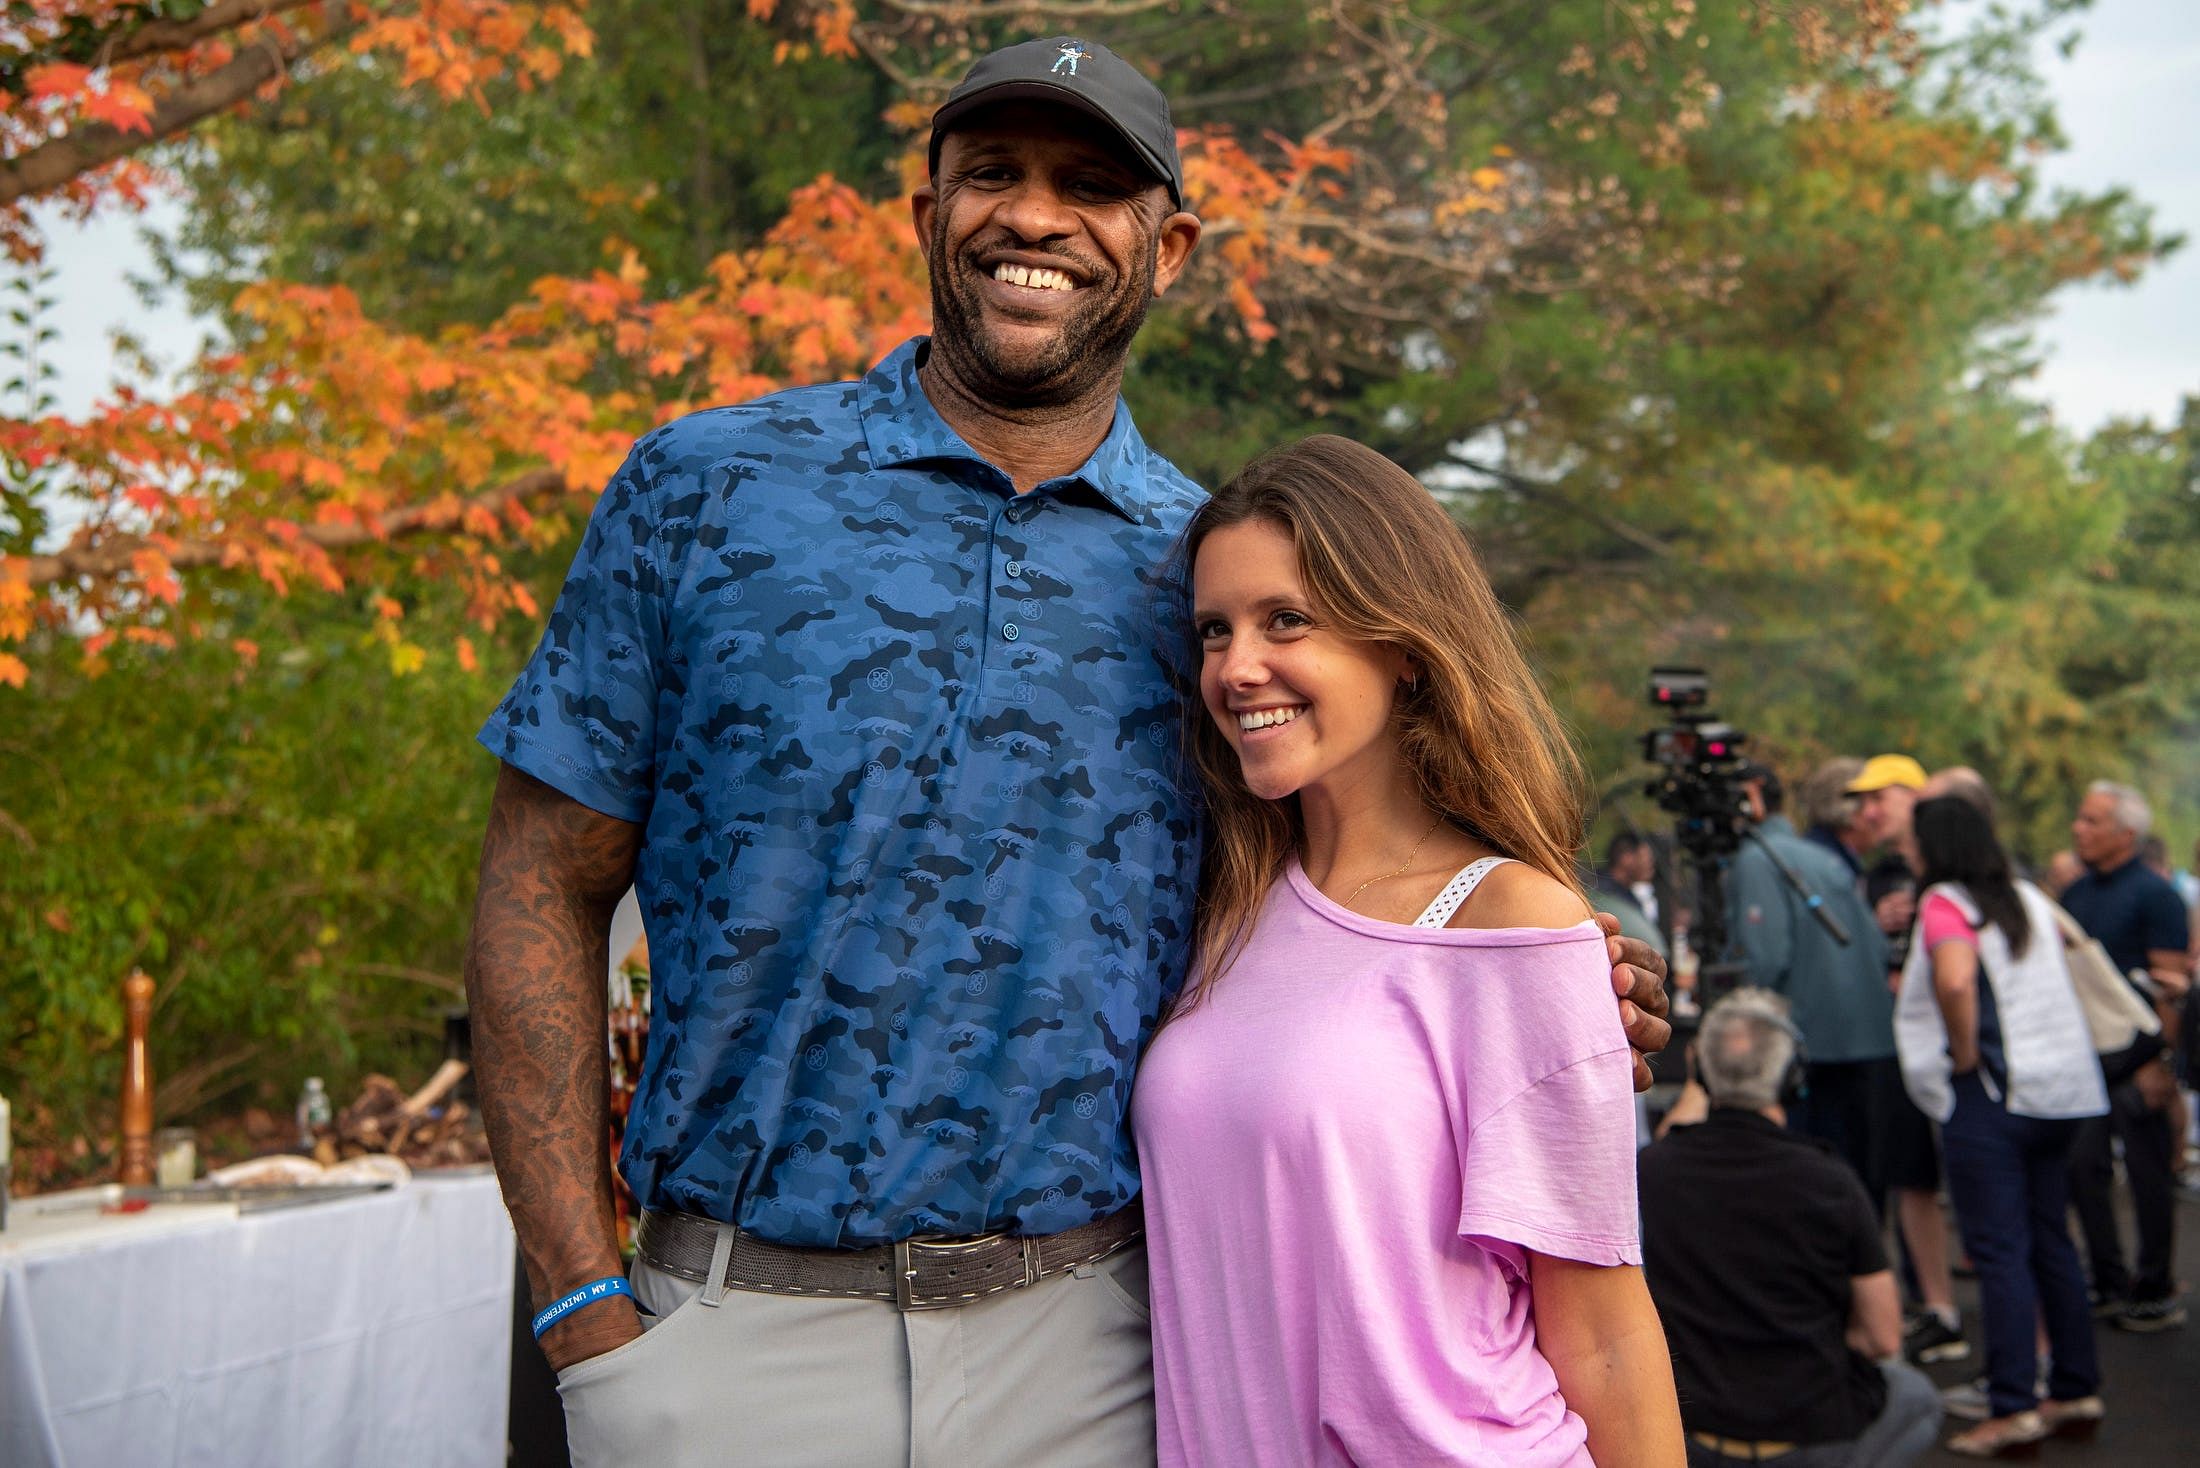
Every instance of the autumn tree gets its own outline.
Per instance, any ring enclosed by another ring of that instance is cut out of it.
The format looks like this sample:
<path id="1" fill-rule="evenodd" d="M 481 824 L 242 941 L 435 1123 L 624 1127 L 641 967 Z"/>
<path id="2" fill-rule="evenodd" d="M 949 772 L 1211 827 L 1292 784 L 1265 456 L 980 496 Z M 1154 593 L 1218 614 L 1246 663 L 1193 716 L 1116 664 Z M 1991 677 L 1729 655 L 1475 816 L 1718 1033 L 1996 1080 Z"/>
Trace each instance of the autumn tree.
<path id="1" fill-rule="evenodd" d="M 64 544 L 11 558 L 0 638 L 23 636 L 34 622 L 98 629 L 82 644 L 95 658 L 111 634 L 157 639 L 218 629 L 219 618 L 189 600 L 189 572 L 245 571 L 270 583 L 331 582 L 387 562 L 393 538 L 434 531 L 433 557 L 468 584 L 483 622 L 526 603 L 502 577 L 496 545 L 530 533 L 541 502 L 594 492 L 613 446 L 673 412 L 796 377 L 854 370 L 918 318 L 917 263 L 897 206 L 824 182 L 792 195 L 795 212 L 745 248 L 712 254 L 722 172 L 703 162 L 661 185 L 684 184 L 681 229 L 648 259 L 627 239 L 609 269 L 541 279 L 504 303 L 479 290 L 432 329 L 369 314 L 348 285 L 297 281 L 244 288 L 230 306 L 238 350 L 211 357 L 176 400 L 119 399 L 95 424 L 15 423 L 4 445 L 58 497 L 85 505 Z M 1629 86 L 1644 124 L 1675 140 L 1702 124 L 1708 78 L 1685 54 L 1700 37 L 1688 0 L 1552 6 L 1525 19 L 1508 3 L 1423 8 L 1393 0 L 1181 9 L 1144 0 L 1081 0 L 1018 6 L 900 1 L 879 6 L 750 4 L 775 65 L 838 57 L 901 88 L 907 105 L 888 111 L 914 145 L 927 110 L 980 45 L 1029 28 L 1090 22 L 1123 29 L 1126 48 L 1150 51 L 1193 119 L 1187 164 L 1210 242 L 1187 322 L 1220 330 L 1282 387 L 1272 400 L 1300 413 L 1345 412 L 1423 357 L 1461 361 L 1494 294 L 1555 292 L 1576 276 L 1710 288 L 1702 265 L 1645 251 L 1640 206 L 1616 179 L 1580 179 L 1564 146 L 1532 160 L 1498 138 L 1520 118 L 1457 115 L 1449 98 L 1466 86 L 1501 95 L 1510 54 L 1568 56 L 1615 42 L 1638 66 Z M 1573 140 L 1601 137 L 1602 83 L 1563 66 L 1529 106 L 1565 121 Z M 357 6 L 316 16 L 323 36 L 358 22 L 351 46 L 369 47 L 401 18 Z M 480 27 L 566 14 L 479 4 L 456 8 Z M 482 105 L 492 80 L 472 64 L 430 75 Z M 405 12 L 414 40 L 451 7 Z M 705 66 L 685 103 L 704 106 L 711 81 Z M 694 16 L 722 9 L 672 6 L 691 40 Z M 120 82 L 75 78 L 103 97 Z M 303 103 L 277 102 L 277 130 Z M 113 28 L 133 10 L 97 12 Z"/>
<path id="2" fill-rule="evenodd" d="M 2048 194 L 2034 167 L 2058 141 L 2025 48 L 2077 6 L 2055 0 L 1939 37 L 1933 7 L 1892 0 L 1342 0 L 1191 5 L 1162 0 L 593 0 L 577 9 L 436 0 L 388 4 L 14 6 L 0 161 L 74 159 L 61 181 L 5 197 L 16 253 L 36 256 L 23 201 L 125 208 L 168 169 L 188 204 L 168 268 L 228 335 L 170 394 L 123 389 L 82 422 L 0 398 L 0 678 L 31 682 L 40 706 L 25 738 L 97 759 L 57 808 L 36 762 L 0 760 L 0 903 L 16 982 L 82 975 L 4 1016 L 13 1041 L 86 1024 L 85 1048 L 37 1055 L 96 1081 L 115 965 L 151 954 L 194 986 L 169 1014 L 194 1053 L 226 1055 L 218 1018 L 258 948 L 274 991 L 250 1018 L 308 1004 L 363 1058 L 390 1054 L 367 1021 L 427 1022 L 468 896 L 448 850 L 482 790 L 469 727 L 526 645 L 582 513 L 632 436 L 687 408 L 860 369 L 923 321 L 925 291 L 904 208 L 930 108 L 979 50 L 1030 34 L 1091 33 L 1152 68 L 1173 99 L 1205 240 L 1187 291 L 1149 321 L 1125 388 L 1151 441 L 1210 483 L 1265 445 L 1318 426 L 1363 437 L 1427 479 L 1475 536 L 1618 807 L 1631 802 L 1642 668 L 1657 658 L 1706 661 L 1725 710 L 1787 763 L 1894 746 L 1987 769 L 2033 833 L 2104 760 L 2138 771 L 2193 714 L 2193 689 L 2154 652 L 2190 643 L 2192 602 L 2154 545 L 2192 531 L 2191 429 L 2130 425 L 2080 450 L 2023 399 L 2028 325 L 2066 283 L 2132 277 L 2168 245 L 2126 196 Z M 256 746 L 236 778 L 286 784 L 279 836 L 252 825 L 218 767 L 245 728 Z M 201 113 L 171 104 L 251 51 L 283 64 Z M 200 1081 L 200 1102 L 288 1076 L 280 1046 Z M 147 718 L 179 731 L 153 782 L 122 770 Z M 395 912 L 381 842 L 414 850 L 422 877 Z M 188 835 L 170 862 L 133 801 Z M 104 829 L 132 848 L 120 863 L 72 845 Z M 336 1013 L 331 986 L 368 993 L 372 1016 Z"/>

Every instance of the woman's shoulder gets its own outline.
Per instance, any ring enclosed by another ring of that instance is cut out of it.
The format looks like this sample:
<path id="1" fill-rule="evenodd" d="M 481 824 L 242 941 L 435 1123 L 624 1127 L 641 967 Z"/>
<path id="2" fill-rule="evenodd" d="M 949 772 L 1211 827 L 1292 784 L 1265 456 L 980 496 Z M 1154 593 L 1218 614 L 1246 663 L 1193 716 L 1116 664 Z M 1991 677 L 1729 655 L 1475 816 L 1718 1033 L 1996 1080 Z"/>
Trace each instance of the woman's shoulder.
<path id="1" fill-rule="evenodd" d="M 1569 929 L 1592 919 L 1585 900 L 1573 888 L 1525 862 L 1509 859 L 1494 866 L 1446 925 L 1455 928 Z"/>

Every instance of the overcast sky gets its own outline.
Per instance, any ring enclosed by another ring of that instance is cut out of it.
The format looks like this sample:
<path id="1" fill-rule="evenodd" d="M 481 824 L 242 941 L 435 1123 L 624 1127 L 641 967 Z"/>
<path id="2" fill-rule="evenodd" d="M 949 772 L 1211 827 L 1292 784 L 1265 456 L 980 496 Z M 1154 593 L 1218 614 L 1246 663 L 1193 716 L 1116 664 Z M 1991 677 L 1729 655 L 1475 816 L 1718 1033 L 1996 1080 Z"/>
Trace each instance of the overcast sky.
<path id="1" fill-rule="evenodd" d="M 2119 415 L 2170 419 L 2184 393 L 2200 394 L 2200 103 L 2200 0 L 2098 0 L 2078 24 L 2085 37 L 2067 61 L 2049 51 L 2040 59 L 2072 147 L 2045 165 L 2050 182 L 2080 189 L 2122 183 L 2155 207 L 2161 228 L 2195 237 L 2195 242 L 2130 287 L 2066 288 L 2041 333 L 2046 360 L 2034 390 L 2065 427 L 2082 434 Z M 187 358 L 201 330 L 174 306 L 148 312 L 120 282 L 147 264 L 135 219 L 111 217 L 84 228 L 55 227 L 50 259 L 58 268 L 58 395 L 65 412 L 83 413 L 114 376 L 113 332 L 128 328 L 171 366 Z M 151 216 L 155 224 L 174 221 L 173 207 Z"/>

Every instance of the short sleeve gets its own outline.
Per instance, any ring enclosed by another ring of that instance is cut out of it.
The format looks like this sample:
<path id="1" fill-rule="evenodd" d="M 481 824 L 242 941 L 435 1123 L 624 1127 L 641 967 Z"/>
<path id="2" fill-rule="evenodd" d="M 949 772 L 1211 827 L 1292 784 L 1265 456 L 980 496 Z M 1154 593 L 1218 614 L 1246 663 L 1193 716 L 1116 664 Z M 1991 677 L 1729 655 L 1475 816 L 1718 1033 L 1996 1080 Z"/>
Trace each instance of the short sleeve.
<path id="1" fill-rule="evenodd" d="M 630 822 L 645 820 L 653 797 L 657 707 L 667 614 L 662 550 L 657 539 L 657 518 L 638 449 L 611 480 L 592 513 L 582 544 L 532 657 L 477 737 L 496 757 L 593 809 Z"/>
<path id="2" fill-rule="evenodd" d="M 1840 1175 L 1846 1210 L 1846 1229 L 1848 1236 L 1848 1273 L 1851 1278 L 1882 1272 L 1890 1267 L 1881 1234 L 1881 1226 L 1861 1182 L 1844 1166 Z"/>
<path id="3" fill-rule="evenodd" d="M 1919 916 L 1919 931 L 1928 952 L 1944 941 L 1961 941 L 1977 949 L 1979 942 L 1978 931 L 1952 899 L 1938 892 L 1927 895 Z"/>
<path id="4" fill-rule="evenodd" d="M 2189 945 L 2189 930 L 2185 908 L 2170 883 L 2152 883 L 2143 904 L 2140 928 L 2145 949 L 2184 952 Z"/>
<path id="5" fill-rule="evenodd" d="M 1633 1070 L 1629 1052 L 1623 1049 L 1587 1057 L 1540 1079 L 1478 1124 L 1468 1139 L 1462 1166 L 1461 1236 L 1495 1249 L 1515 1270 L 1524 1267 L 1518 1251 L 1527 1250 L 1595 1265 L 1641 1264 L 1636 1182 Z"/>

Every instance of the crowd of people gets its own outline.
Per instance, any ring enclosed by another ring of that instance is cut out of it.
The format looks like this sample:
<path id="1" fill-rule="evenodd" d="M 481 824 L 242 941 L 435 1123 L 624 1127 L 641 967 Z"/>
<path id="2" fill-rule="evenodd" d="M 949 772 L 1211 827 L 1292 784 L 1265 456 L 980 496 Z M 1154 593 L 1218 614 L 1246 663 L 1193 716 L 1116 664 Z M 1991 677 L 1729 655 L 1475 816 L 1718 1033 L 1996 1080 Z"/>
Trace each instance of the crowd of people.
<path id="1" fill-rule="evenodd" d="M 1798 832 L 1776 772 L 1753 764 L 1742 783 L 1753 826 L 1727 872 L 1727 918 L 1740 986 L 1709 1009 L 1690 1052 L 1689 1084 L 1640 1162 L 1648 1281 L 1674 1348 L 1692 1461 L 1912 1463 L 1934 1443 L 1943 1414 L 1963 1422 L 1945 1446 L 1967 1457 L 2023 1453 L 2056 1434 L 2091 1434 L 2107 1414 L 2094 1333 L 2098 1324 L 2145 1335 L 2184 1326 L 2188 1314 L 2171 1266 L 2178 1174 L 2200 1162 L 2178 1064 L 2191 1065 L 2194 944 L 2190 880 L 2169 870 L 2144 797 L 2112 780 L 2090 785 L 2071 820 L 2072 843 L 2028 877 L 2003 844 L 1990 785 L 1965 766 L 1930 774 L 1906 754 L 1828 761 L 1800 783 Z M 1919 1367 L 1968 1360 L 1972 1347 L 1957 1309 L 1944 1195 L 1978 1289 L 1984 1375 L 1937 1395 Z M 1638 838 L 1612 845 L 1624 860 L 1598 884 L 1606 894 L 1656 882 Z M 2127 1254 L 2112 1199 L 2119 1158 L 2137 1231 L 2135 1254 Z M 1894 1257 L 1911 1305 L 1901 1321 Z"/>

